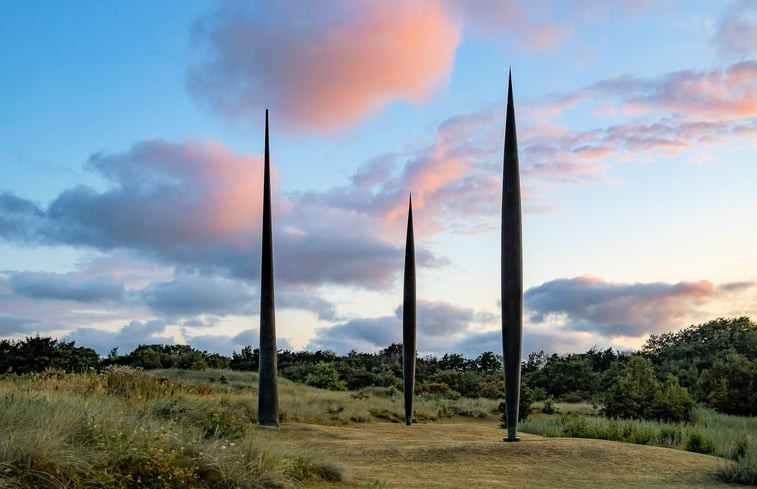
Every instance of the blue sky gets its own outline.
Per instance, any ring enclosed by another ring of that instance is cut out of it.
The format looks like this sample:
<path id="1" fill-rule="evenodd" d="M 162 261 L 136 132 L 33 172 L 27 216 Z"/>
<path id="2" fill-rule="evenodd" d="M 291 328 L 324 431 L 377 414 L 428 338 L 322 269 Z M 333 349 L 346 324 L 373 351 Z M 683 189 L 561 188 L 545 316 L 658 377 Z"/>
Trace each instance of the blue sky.
<path id="1" fill-rule="evenodd" d="M 407 193 L 413 191 L 418 261 L 418 350 L 423 353 L 502 351 L 499 333 L 499 207 L 507 70 L 512 67 L 524 198 L 524 351 L 584 351 L 590 347 L 638 348 L 647 337 L 718 317 L 757 314 L 757 210 L 755 152 L 757 145 L 757 6 L 752 2 L 439 1 L 288 1 L 280 2 L 44 2 L 5 4 L 0 24 L 0 337 L 18 338 L 37 333 L 75 341 L 105 354 L 114 346 L 126 352 L 140 343 L 176 342 L 226 354 L 257 342 L 260 220 L 264 108 L 270 109 L 274 183 L 274 247 L 279 347 L 374 351 L 401 340 L 401 278 Z"/>

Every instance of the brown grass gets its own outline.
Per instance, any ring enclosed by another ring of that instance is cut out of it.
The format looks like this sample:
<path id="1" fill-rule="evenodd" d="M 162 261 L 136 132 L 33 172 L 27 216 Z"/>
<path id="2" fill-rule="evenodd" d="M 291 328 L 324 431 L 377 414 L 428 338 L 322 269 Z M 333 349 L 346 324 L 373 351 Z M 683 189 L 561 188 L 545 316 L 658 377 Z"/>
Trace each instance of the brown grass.
<path id="1" fill-rule="evenodd" d="M 291 449 L 306 449 L 315 453 L 325 454 L 345 468 L 346 482 L 330 486 L 318 485 L 310 487 L 378 487 L 412 489 L 417 488 L 643 488 L 734 488 L 716 478 L 718 458 L 676 450 L 587 439 L 551 438 L 522 434 L 523 442 L 505 443 L 501 441 L 504 432 L 491 420 L 462 420 L 458 418 L 452 421 L 416 424 L 409 428 L 403 425 L 377 422 L 341 427 L 299 424 L 288 424 L 276 429 L 259 429 L 262 435 Z"/>

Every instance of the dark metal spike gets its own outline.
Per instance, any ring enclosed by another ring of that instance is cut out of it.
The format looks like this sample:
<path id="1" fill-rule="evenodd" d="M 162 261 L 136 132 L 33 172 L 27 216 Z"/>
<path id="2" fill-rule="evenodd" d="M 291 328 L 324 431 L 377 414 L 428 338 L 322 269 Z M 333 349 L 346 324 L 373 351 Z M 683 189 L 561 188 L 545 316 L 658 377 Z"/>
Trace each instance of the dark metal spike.
<path id="1" fill-rule="evenodd" d="M 271 198 L 270 167 L 268 111 L 266 108 L 265 125 L 264 180 L 263 207 L 262 252 L 261 268 L 259 361 L 258 420 L 260 425 L 274 426 L 278 425 L 277 353 L 276 348 L 274 285 L 272 233 Z"/>
<path id="2" fill-rule="evenodd" d="M 405 407 L 405 417 L 406 425 L 412 425 L 413 400 L 416 363 L 416 281 L 412 206 L 412 199 L 411 194 L 409 198 L 407 231 L 406 238 L 403 297 L 403 384 Z"/>
<path id="3" fill-rule="evenodd" d="M 508 96 L 506 118 L 503 172 L 501 259 L 502 328 L 504 365 L 505 397 L 508 435 L 505 441 L 517 441 L 518 414 L 521 374 L 523 273 L 522 266 L 522 219 L 518 153 L 511 73 L 508 78 Z"/>

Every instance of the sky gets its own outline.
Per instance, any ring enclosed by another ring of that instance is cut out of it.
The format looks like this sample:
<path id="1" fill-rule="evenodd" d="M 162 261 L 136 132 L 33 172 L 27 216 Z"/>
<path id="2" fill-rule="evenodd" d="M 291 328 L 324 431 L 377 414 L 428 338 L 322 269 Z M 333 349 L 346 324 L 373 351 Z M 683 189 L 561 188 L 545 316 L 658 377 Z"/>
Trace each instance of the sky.
<path id="1" fill-rule="evenodd" d="M 720 317 L 757 316 L 757 1 L 417 0 L 148 1 L 82 2 L 4 2 L 0 22 L 0 335 L 16 340 L 39 333 L 107 353 L 116 346 L 123 354 L 144 343 L 179 343 L 226 355 L 258 343 L 260 246 L 265 108 L 270 112 L 278 348 L 374 352 L 401 340 L 402 275 L 408 194 L 412 191 L 417 263 L 417 347 L 420 354 L 461 353 L 472 358 L 485 351 L 501 353 L 499 225 L 507 76 L 512 69 L 524 214 L 524 352 L 583 352 L 592 347 L 636 350 L 648 337 Z"/>

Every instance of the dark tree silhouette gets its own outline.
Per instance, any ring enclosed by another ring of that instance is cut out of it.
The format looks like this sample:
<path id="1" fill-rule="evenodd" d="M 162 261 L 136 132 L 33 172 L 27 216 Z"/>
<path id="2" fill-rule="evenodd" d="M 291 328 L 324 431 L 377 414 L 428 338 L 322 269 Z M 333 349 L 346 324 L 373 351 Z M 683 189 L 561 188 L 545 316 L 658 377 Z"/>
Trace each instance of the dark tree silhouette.
<path id="1" fill-rule="evenodd" d="M 268 112 L 266 109 L 265 128 L 264 186 L 262 245 L 261 282 L 259 357 L 258 422 L 262 425 L 273 426 L 278 425 L 277 353 L 276 348 L 275 315 L 273 263 L 272 236 L 271 198 L 269 141 L 268 118 Z"/>
<path id="2" fill-rule="evenodd" d="M 507 441 L 518 441 L 517 433 L 520 381 L 522 329 L 522 234 L 519 168 L 511 73 L 508 82 L 508 95 L 506 119 L 503 170 L 501 260 L 501 293 L 505 396 L 507 419 Z"/>
<path id="3" fill-rule="evenodd" d="M 403 383 L 405 407 L 405 419 L 406 425 L 412 425 L 412 409 L 415 379 L 416 359 L 416 289 L 415 266 L 414 239 L 412 213 L 412 201 L 410 196 L 409 203 L 405 255 L 403 311 Z"/>

